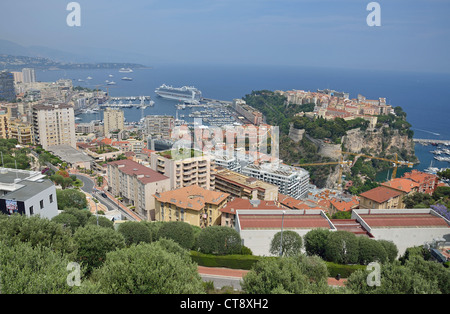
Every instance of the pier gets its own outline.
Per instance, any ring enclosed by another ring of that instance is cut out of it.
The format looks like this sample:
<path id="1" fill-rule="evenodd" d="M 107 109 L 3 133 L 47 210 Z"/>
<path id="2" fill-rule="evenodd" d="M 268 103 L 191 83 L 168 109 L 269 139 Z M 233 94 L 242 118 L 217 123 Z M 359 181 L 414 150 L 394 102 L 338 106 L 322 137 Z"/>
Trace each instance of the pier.
<path id="1" fill-rule="evenodd" d="M 448 146 L 450 146 L 450 140 L 444 140 L 426 139 L 418 139 L 414 138 L 413 140 L 416 144 L 417 143 L 424 145 L 435 145 L 440 144 Z"/>

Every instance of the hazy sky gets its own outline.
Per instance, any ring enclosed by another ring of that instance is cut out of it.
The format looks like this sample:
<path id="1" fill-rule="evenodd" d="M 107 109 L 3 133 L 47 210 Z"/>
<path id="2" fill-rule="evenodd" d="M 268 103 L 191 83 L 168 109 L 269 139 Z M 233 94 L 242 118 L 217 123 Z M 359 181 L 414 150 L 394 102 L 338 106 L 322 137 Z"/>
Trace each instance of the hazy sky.
<path id="1" fill-rule="evenodd" d="M 389 0 L 377 1 L 381 7 L 381 27 L 369 27 L 366 22 L 368 0 L 158 0 L 78 0 L 81 7 L 81 27 L 69 27 L 66 23 L 68 0 L 2 0 L 0 4 L 0 39 L 9 40 L 25 46 L 37 45 L 78 53 L 101 52 L 107 55 L 111 50 L 123 52 L 123 59 L 118 61 L 131 61 L 126 52 L 142 56 L 141 61 L 149 65 L 160 62 L 240 64 L 295 65 L 346 67 L 362 69 L 384 69 L 441 72 L 450 72 L 450 1 L 446 0 Z"/>

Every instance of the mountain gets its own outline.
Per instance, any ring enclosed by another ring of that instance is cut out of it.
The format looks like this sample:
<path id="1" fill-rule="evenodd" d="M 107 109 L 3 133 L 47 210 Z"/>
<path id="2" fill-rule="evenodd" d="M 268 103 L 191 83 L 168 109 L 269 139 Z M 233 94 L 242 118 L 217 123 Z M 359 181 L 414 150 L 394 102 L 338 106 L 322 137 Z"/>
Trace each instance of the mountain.
<path id="1" fill-rule="evenodd" d="M 32 46 L 26 47 L 8 40 L 0 39 L 0 55 L 22 56 L 29 57 L 50 59 L 60 63 L 119 63 L 132 63 L 149 64 L 151 61 L 148 56 L 127 51 L 126 52 L 112 49 L 107 47 L 101 48 L 84 47 L 78 46 L 70 48 L 70 52 L 49 47 L 39 46 Z"/>

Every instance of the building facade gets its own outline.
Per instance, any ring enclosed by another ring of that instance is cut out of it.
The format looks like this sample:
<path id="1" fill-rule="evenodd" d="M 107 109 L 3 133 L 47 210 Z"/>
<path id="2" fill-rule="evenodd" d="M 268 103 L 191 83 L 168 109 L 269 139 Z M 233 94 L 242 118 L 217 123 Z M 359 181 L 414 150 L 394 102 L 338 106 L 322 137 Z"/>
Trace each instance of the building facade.
<path id="1" fill-rule="evenodd" d="M 172 130 L 175 126 L 175 120 L 173 116 L 165 115 L 149 115 L 145 117 L 145 125 L 144 123 L 145 133 L 148 135 L 154 136 L 155 135 L 160 135 L 164 139 L 170 139 Z"/>
<path id="2" fill-rule="evenodd" d="M 33 135 L 35 144 L 40 145 L 46 150 L 49 147 L 59 145 L 68 145 L 76 149 L 75 123 L 73 106 L 67 105 L 34 105 L 32 115 L 33 123 Z"/>
<path id="3" fill-rule="evenodd" d="M 104 120 L 103 118 L 104 126 L 104 132 L 105 136 L 111 132 L 112 131 L 123 130 L 124 128 L 124 114 L 123 110 L 111 108 L 107 108 L 104 112 Z"/>
<path id="4" fill-rule="evenodd" d="M 364 209 L 397 209 L 404 208 L 402 198 L 404 193 L 403 192 L 386 187 L 382 186 L 378 187 L 370 190 L 360 194 L 360 201 L 359 208 Z"/>
<path id="5" fill-rule="evenodd" d="M 186 155 L 182 154 L 178 155 L 172 150 L 156 152 L 151 153 L 150 162 L 152 169 L 170 178 L 171 180 L 171 189 L 176 189 L 192 185 L 198 185 L 203 188 L 210 190 L 214 190 L 215 186 L 215 167 L 214 158 L 208 155 L 204 155 L 200 152 L 192 150 L 188 150 Z"/>
<path id="6" fill-rule="evenodd" d="M 227 202 L 229 194 L 221 192 L 212 191 L 202 188 L 198 184 L 185 187 L 165 192 L 155 194 L 156 204 L 155 217 L 157 221 L 182 221 L 198 227 L 205 227 L 215 225 L 220 225 L 221 219 L 221 210 Z"/>
<path id="7" fill-rule="evenodd" d="M 16 96 L 14 82 L 14 77 L 12 73 L 7 71 L 0 71 L 0 100 L 12 101 L 15 100 Z"/>
<path id="8" fill-rule="evenodd" d="M 162 193 L 170 190 L 170 179 L 151 169 L 131 160 L 127 159 L 108 163 L 107 167 L 108 185 L 108 190 L 114 195 L 123 198 L 123 203 L 134 206 L 134 211 L 150 221 L 155 219 L 155 199 L 153 195 L 157 193 Z"/>

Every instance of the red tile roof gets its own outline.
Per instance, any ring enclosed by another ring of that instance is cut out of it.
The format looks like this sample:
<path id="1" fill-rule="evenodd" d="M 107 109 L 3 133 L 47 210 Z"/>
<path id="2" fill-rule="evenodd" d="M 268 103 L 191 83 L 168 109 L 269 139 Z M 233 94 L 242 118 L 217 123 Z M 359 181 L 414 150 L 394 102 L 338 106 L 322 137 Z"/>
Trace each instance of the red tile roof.
<path id="1" fill-rule="evenodd" d="M 235 214 L 236 210 L 247 209 L 253 209 L 257 210 L 264 209 L 270 209 L 274 210 L 281 209 L 285 209 L 276 201 L 271 201 L 259 200 L 259 205 L 258 203 L 255 207 L 256 201 L 249 202 L 251 201 L 248 199 L 236 198 L 233 200 L 228 202 L 224 207 L 220 209 L 220 211 L 226 213 Z"/>
<path id="2" fill-rule="evenodd" d="M 396 191 L 386 187 L 382 186 L 375 188 L 360 194 L 360 197 L 363 197 L 374 201 L 381 204 L 387 201 L 392 198 L 399 196 L 403 193 L 402 192 Z"/>
<path id="3" fill-rule="evenodd" d="M 396 178 L 381 184 L 384 186 L 388 187 L 405 192 L 405 193 L 409 193 L 420 186 L 419 185 L 418 183 L 408 179 L 402 178 Z"/>
<path id="4" fill-rule="evenodd" d="M 114 161 L 107 164 L 118 167 L 119 171 L 120 171 L 128 175 L 137 176 L 138 180 L 145 184 L 151 183 L 163 180 L 169 179 L 168 177 L 161 174 L 155 171 L 150 168 L 140 164 L 134 161 L 129 159 Z"/>
<path id="5" fill-rule="evenodd" d="M 330 228 L 329 221 L 319 214 L 303 214 L 303 210 L 300 214 L 291 214 L 293 212 L 289 210 L 290 214 L 289 214 L 284 214 L 283 229 L 299 229 L 322 228 Z M 246 214 L 248 213 L 243 214 L 239 213 L 239 222 L 242 230 L 249 229 L 281 229 L 282 221 L 282 214 Z"/>
<path id="6" fill-rule="evenodd" d="M 450 228 L 450 227 L 444 219 L 433 215 L 429 213 L 404 213 L 398 214 L 394 213 L 390 214 L 380 214 L 360 214 L 360 217 L 371 227 L 380 227 L 378 228 L 387 227 L 439 227 Z"/>

